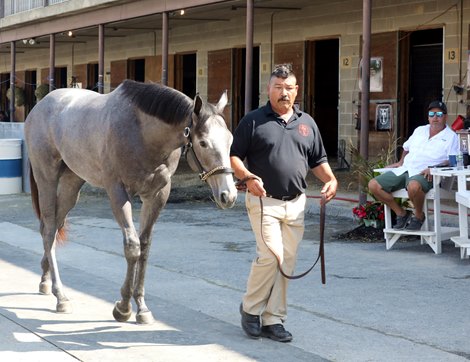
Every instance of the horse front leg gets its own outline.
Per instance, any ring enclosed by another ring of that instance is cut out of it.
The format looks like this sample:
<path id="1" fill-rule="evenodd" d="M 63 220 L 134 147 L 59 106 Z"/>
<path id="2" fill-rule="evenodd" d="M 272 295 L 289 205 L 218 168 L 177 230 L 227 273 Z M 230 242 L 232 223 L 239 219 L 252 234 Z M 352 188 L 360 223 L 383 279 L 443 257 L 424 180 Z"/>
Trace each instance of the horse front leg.
<path id="1" fill-rule="evenodd" d="M 134 283 L 136 274 L 137 262 L 141 254 L 140 249 L 140 242 L 132 218 L 132 209 L 131 202 L 127 193 L 123 187 L 116 187 L 108 191 L 111 202 L 112 209 L 117 222 L 120 226 L 123 234 L 123 240 L 124 252 L 127 263 L 127 270 L 125 279 L 121 289 L 121 300 L 116 302 L 113 311 L 113 315 L 116 320 L 120 322 L 125 322 L 130 318 L 132 311 L 131 299 L 134 289 Z"/>
<path id="2" fill-rule="evenodd" d="M 170 192 L 171 184 L 167 184 L 158 194 L 156 198 L 147 199 L 143 198 L 143 201 L 140 220 L 141 229 L 140 233 L 141 249 L 141 255 L 139 259 L 135 284 L 134 297 L 137 307 L 136 321 L 140 324 L 148 324 L 153 323 L 154 319 L 152 313 L 148 308 L 145 301 L 145 278 L 150 248 L 151 247 L 153 227 L 162 209 L 166 203 Z"/>

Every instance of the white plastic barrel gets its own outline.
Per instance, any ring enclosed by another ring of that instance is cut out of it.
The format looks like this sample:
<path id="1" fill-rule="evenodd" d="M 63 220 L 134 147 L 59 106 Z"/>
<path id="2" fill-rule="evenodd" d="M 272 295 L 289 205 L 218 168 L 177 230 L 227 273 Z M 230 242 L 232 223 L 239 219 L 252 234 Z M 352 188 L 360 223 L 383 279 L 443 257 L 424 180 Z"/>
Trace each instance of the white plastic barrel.
<path id="1" fill-rule="evenodd" d="M 22 192 L 22 139 L 0 139 L 0 194 L 13 194 Z"/>

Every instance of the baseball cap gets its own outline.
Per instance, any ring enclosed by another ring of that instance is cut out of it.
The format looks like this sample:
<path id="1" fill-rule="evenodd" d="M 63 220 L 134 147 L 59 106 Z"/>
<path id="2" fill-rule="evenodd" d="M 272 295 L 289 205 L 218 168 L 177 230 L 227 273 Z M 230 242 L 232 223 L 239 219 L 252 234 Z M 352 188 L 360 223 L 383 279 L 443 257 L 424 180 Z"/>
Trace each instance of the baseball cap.
<path id="1" fill-rule="evenodd" d="M 446 104 L 440 101 L 433 101 L 429 104 L 428 109 L 428 111 L 433 108 L 438 108 L 445 114 L 447 114 L 447 109 Z"/>

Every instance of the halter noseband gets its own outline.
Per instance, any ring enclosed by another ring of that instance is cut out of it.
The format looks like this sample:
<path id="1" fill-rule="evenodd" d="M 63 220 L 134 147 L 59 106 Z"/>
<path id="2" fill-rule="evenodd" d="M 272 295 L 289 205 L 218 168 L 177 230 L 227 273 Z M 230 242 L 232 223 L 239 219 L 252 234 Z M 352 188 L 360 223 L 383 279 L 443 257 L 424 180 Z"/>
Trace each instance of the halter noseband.
<path id="1" fill-rule="evenodd" d="M 187 155 L 190 150 L 194 160 L 198 169 L 199 173 L 199 177 L 201 181 L 206 182 L 209 177 L 218 174 L 225 173 L 229 173 L 234 174 L 234 170 L 231 168 L 223 166 L 218 166 L 209 171 L 205 171 L 194 150 L 191 135 L 192 119 L 189 127 L 185 127 L 183 136 L 189 140 L 184 146 L 183 153 L 187 160 Z"/>

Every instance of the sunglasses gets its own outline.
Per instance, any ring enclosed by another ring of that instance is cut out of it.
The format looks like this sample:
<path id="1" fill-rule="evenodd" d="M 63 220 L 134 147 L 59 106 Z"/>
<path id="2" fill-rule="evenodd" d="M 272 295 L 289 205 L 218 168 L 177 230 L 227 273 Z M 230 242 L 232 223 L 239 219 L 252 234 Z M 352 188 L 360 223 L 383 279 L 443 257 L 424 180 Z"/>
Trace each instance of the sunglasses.
<path id="1" fill-rule="evenodd" d="M 428 114 L 428 116 L 432 118 L 432 117 L 437 116 L 438 118 L 442 118 L 444 115 L 445 114 L 441 111 L 436 112 L 432 111 L 429 111 Z"/>

